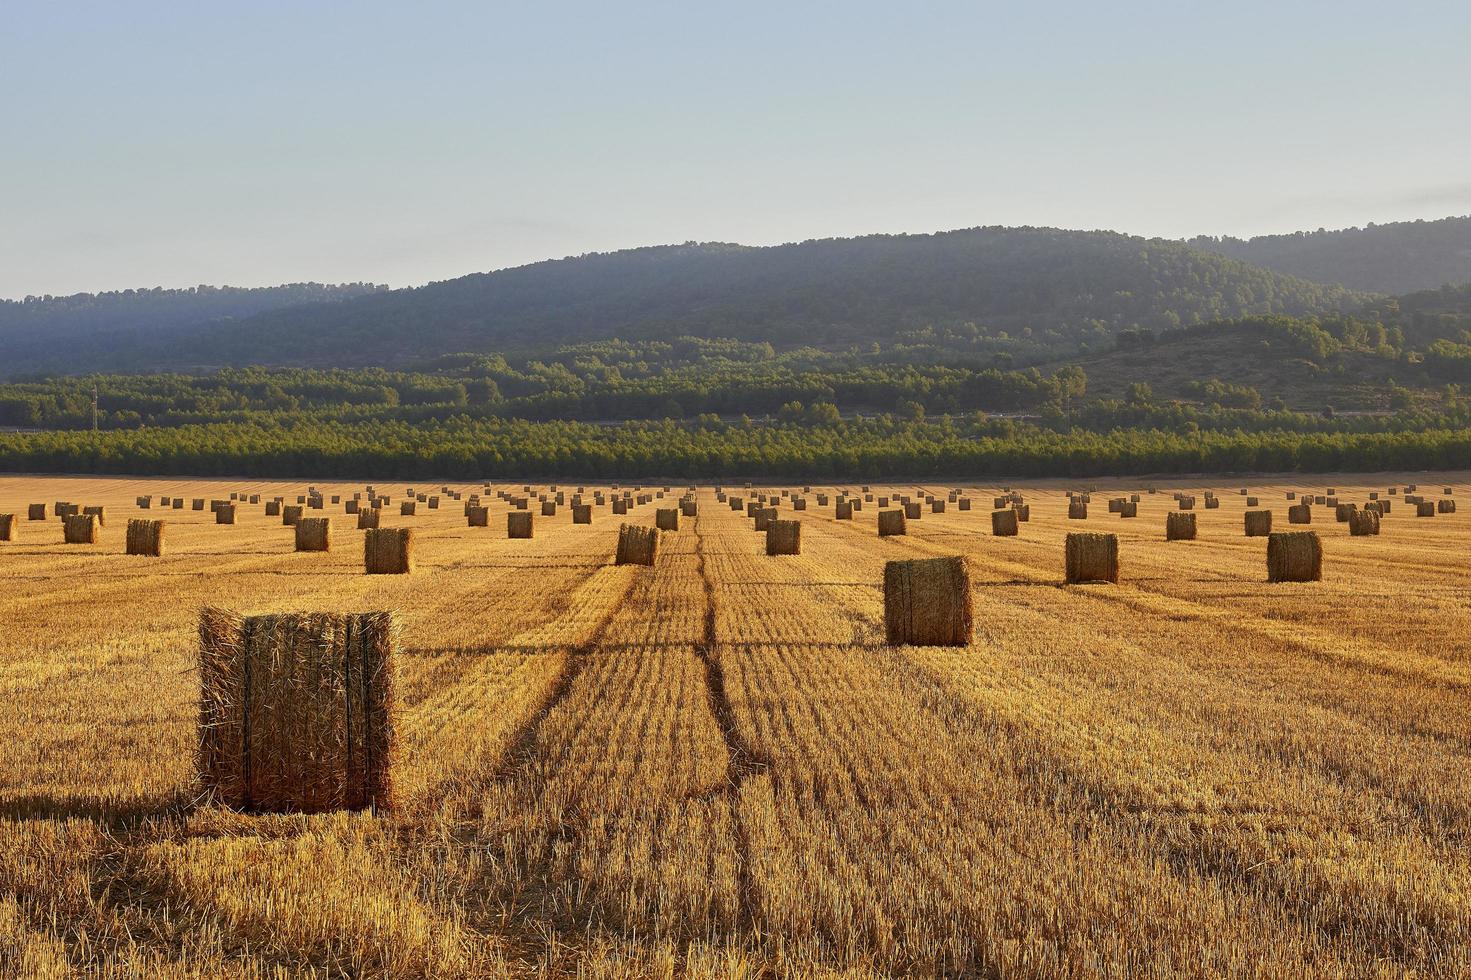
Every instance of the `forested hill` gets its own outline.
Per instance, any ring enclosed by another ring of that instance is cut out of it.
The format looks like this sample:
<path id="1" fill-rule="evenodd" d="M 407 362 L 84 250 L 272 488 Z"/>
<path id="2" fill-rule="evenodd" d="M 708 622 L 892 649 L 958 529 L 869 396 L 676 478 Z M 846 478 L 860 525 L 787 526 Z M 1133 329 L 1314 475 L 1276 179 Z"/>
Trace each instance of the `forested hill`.
<path id="1" fill-rule="evenodd" d="M 1438 220 L 1390 223 L 1349 229 L 1264 236 L 1249 239 L 1198 237 L 1187 244 L 1276 271 L 1321 283 L 1340 284 L 1355 290 L 1383 293 L 1406 293 L 1471 282 L 1471 217 L 1455 217 Z"/>
<path id="2" fill-rule="evenodd" d="M 1255 314 L 1312 314 L 1356 306 L 1367 297 L 1336 287 L 1293 279 L 1184 245 L 1111 233 L 1032 228 L 979 228 L 947 233 L 820 240 L 772 247 L 702 244 L 645 248 L 557 260 L 332 303 L 292 306 L 226 324 L 122 331 L 79 350 L 23 345 L 3 370 L 10 375 L 45 371 L 196 370 L 228 365 L 399 366 L 449 352 L 536 352 L 567 344 L 617 338 L 636 340 L 694 336 L 769 342 L 778 349 L 806 346 L 840 348 L 879 343 L 888 346 L 912 333 L 954 335 L 967 350 L 1032 357 L 1109 344 L 1118 331 L 1138 327 L 1159 329 Z"/>

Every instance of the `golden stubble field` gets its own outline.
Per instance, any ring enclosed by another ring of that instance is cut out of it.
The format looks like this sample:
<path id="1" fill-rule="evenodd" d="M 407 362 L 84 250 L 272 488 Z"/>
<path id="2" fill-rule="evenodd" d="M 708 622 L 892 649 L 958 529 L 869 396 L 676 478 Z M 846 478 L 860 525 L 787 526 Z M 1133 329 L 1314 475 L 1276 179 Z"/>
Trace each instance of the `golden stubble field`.
<path id="1" fill-rule="evenodd" d="M 976 509 L 924 515 L 903 538 L 877 538 L 874 502 L 846 523 L 805 495 L 802 554 L 768 558 L 750 521 L 699 490 L 699 515 L 664 536 L 654 569 L 612 565 L 619 518 L 598 507 L 591 527 L 539 516 L 533 541 L 507 540 L 500 500 L 486 528 L 467 528 L 458 503 L 400 518 L 398 481 L 383 524 L 419 529 L 415 575 L 363 576 L 360 533 L 338 505 L 333 552 L 294 554 L 291 529 L 243 504 L 237 526 L 216 526 L 209 512 L 136 510 L 136 495 L 301 494 L 304 482 L 1 478 L 0 511 L 22 515 L 17 538 L 0 549 L 0 975 L 235 977 L 320 975 L 847 976 L 1464 975 L 1471 967 L 1471 664 L 1471 513 L 1419 518 L 1397 505 L 1377 537 L 1352 538 L 1326 507 L 1313 513 L 1326 550 L 1322 583 L 1267 585 L 1264 538 L 1244 538 L 1238 484 L 1216 483 L 1222 507 L 1199 512 L 1199 539 L 1165 543 L 1170 482 L 1128 521 L 1106 512 L 1104 481 L 1086 521 L 1067 521 L 1063 485 L 1020 487 L 1032 506 L 1019 538 L 990 536 L 991 486 L 970 491 Z M 400 810 L 376 815 L 250 816 L 196 804 L 190 774 L 197 708 L 196 627 L 205 603 L 246 611 L 398 609 L 404 625 L 399 675 Z M 972 558 L 976 641 L 966 649 L 885 646 L 880 585 L 886 560 L 960 553 Z M 1286 491 L 1335 486 L 1345 501 L 1414 481 L 1433 499 L 1467 475 L 1297 477 L 1251 488 L 1286 530 Z M 1061 586 L 1063 534 L 1081 528 L 1121 534 L 1121 585 Z M 109 508 L 99 545 L 63 545 L 57 521 L 25 522 L 25 504 L 60 500 Z M 158 560 L 121 554 L 128 516 L 168 519 L 168 554 Z M 680 490 L 626 517 L 647 524 Z"/>

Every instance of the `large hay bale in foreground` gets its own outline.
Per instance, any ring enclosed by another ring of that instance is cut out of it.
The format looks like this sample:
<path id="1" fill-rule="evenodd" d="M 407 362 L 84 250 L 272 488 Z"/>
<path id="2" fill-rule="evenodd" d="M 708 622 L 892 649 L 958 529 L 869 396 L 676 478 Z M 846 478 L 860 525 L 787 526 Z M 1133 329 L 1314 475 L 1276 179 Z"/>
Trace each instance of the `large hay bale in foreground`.
<path id="1" fill-rule="evenodd" d="M 1380 534 L 1380 523 L 1381 515 L 1377 506 L 1372 509 L 1366 507 L 1364 510 L 1357 512 L 1351 516 L 1348 522 L 1351 536 L 1371 536 Z"/>
<path id="2" fill-rule="evenodd" d="M 1117 534 L 1101 532 L 1068 532 L 1065 543 L 1065 578 L 1067 583 L 1102 582 L 1118 583 L 1119 578 L 1119 562 L 1118 539 Z"/>
<path id="3" fill-rule="evenodd" d="M 886 562 L 884 574 L 884 610 L 886 637 L 888 644 L 965 646 L 971 642 L 973 634 L 972 602 L 969 571 L 962 556 Z"/>
<path id="4" fill-rule="evenodd" d="M 904 536 L 907 532 L 906 518 L 903 510 L 896 509 L 892 510 L 879 510 L 877 519 L 878 535 L 882 537 L 887 536 Z"/>
<path id="5" fill-rule="evenodd" d="M 626 564 L 648 566 L 654 566 L 657 554 L 659 533 L 657 529 L 652 527 L 623 523 L 620 528 L 615 557 L 615 564 L 622 565 Z"/>
<path id="6" fill-rule="evenodd" d="M 530 511 L 515 511 L 507 513 L 507 537 L 513 539 L 531 539 L 534 533 L 533 516 Z"/>
<path id="7" fill-rule="evenodd" d="M 1067 517 L 1071 520 L 1083 520 L 1087 519 L 1088 513 L 1088 505 L 1080 500 L 1075 499 L 1069 502 Z"/>
<path id="8" fill-rule="evenodd" d="M 164 554 L 165 522 L 160 520 L 130 519 L 127 525 L 125 539 L 125 553 L 129 555 L 160 557 Z"/>
<path id="9" fill-rule="evenodd" d="M 364 538 L 364 562 L 366 574 L 410 574 L 413 570 L 413 557 L 414 535 L 411 528 L 379 528 L 375 526 L 366 530 Z M 377 514 L 376 510 L 369 509 L 361 512 Z"/>
<path id="10" fill-rule="evenodd" d="M 797 520 L 772 520 L 766 531 L 766 555 L 797 555 L 801 553 L 801 522 Z"/>
<path id="11" fill-rule="evenodd" d="M 100 523 L 96 515 L 86 514 L 72 514 L 64 517 L 63 521 L 64 543 L 71 544 L 96 544 L 100 527 Z"/>
<path id="12" fill-rule="evenodd" d="M 301 613 L 246 617 L 219 609 L 205 609 L 200 622 L 201 695 L 196 773 L 201 786 L 218 803 L 246 811 L 310 813 L 391 806 L 391 772 L 395 746 L 394 661 L 398 640 L 394 615 L 385 611 L 356 614 Z"/>
<path id="13" fill-rule="evenodd" d="M 1319 581 L 1322 576 L 1322 552 L 1321 541 L 1315 531 L 1296 531 L 1292 532 L 1274 532 L 1268 536 L 1267 562 L 1269 582 L 1296 582 Z"/>
<path id="14" fill-rule="evenodd" d="M 16 529 L 18 524 L 16 514 L 0 514 L 0 541 L 8 542 L 15 540 Z"/>
<path id="15" fill-rule="evenodd" d="M 590 525 L 592 522 L 592 504 L 573 503 L 571 506 L 573 524 L 579 524 Z"/>
<path id="16" fill-rule="evenodd" d="M 1244 534 L 1249 537 L 1270 535 L 1272 527 L 1272 510 L 1252 510 L 1244 513 Z"/>
<path id="17" fill-rule="evenodd" d="M 237 504 L 228 502 L 215 509 L 215 521 L 217 525 L 234 525 L 236 522 Z"/>
<path id="18" fill-rule="evenodd" d="M 1311 524 L 1312 521 L 1310 505 L 1305 501 L 1288 507 L 1288 519 L 1290 524 Z"/>
<path id="19" fill-rule="evenodd" d="M 679 525 L 680 511 L 676 508 L 657 508 L 656 513 L 656 529 L 667 531 L 679 531 Z"/>
<path id="20" fill-rule="evenodd" d="M 303 506 L 299 505 L 282 505 L 281 510 L 282 522 L 283 526 L 295 526 L 302 518 L 303 510 Z"/>
<path id="21" fill-rule="evenodd" d="M 1197 531 L 1196 514 L 1192 512 L 1171 512 L 1166 515 L 1166 540 L 1195 540 Z"/>
<path id="22" fill-rule="evenodd" d="M 331 518 L 321 517 L 319 518 L 301 518 L 295 526 L 295 550 L 299 552 L 327 552 L 331 550 L 332 534 Z"/>
<path id="23" fill-rule="evenodd" d="M 1019 514 L 1015 507 L 992 511 L 992 528 L 994 536 L 1016 536 L 1019 532 Z"/>
<path id="24" fill-rule="evenodd" d="M 33 503 L 28 505 L 27 517 L 29 521 L 43 521 L 47 519 L 46 506 L 44 503 L 37 504 Z"/>

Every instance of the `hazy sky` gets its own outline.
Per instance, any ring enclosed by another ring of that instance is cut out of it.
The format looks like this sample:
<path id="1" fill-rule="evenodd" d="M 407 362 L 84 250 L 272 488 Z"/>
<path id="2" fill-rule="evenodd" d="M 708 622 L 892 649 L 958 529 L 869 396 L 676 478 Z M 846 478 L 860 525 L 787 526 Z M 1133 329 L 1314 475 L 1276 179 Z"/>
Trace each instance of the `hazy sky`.
<path id="1" fill-rule="evenodd" d="M 1374 2 L 948 3 L 674 3 L 192 2 L 4 0 L 0 19 L 0 296 L 181 284 L 369 280 L 405 285 L 587 251 L 690 240 L 769 242 L 1005 223 L 1115 229 L 1148 235 L 1249 234 L 1471 213 L 1471 3 Z"/>

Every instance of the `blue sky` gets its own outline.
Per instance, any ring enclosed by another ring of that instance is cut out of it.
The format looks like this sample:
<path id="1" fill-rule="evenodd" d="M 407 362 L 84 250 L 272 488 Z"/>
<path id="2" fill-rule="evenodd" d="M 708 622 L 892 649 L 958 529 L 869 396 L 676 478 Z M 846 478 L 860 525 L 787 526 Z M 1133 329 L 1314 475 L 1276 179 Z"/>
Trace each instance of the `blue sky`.
<path id="1" fill-rule="evenodd" d="M 922 232 L 985 224 L 1110 228 L 1144 235 L 1251 234 L 1471 213 L 1471 4 L 1463 3 L 666 3 L 116 3 L 13 1 L 0 8 L 0 297 L 144 286 L 370 280 L 404 286 L 563 255 L 693 239 L 767 243 L 878 232 Z"/>

